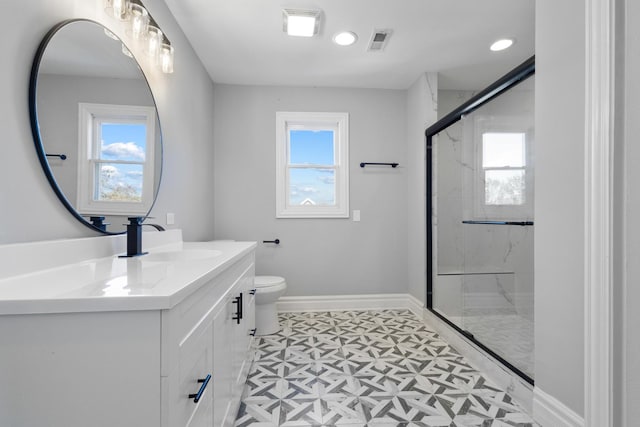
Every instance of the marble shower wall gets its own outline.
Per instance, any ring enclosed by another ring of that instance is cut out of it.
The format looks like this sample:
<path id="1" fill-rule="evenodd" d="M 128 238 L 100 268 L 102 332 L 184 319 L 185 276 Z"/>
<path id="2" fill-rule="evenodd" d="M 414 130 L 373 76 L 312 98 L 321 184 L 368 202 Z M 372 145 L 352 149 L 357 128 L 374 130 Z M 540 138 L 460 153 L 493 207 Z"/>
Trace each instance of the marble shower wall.
<path id="1" fill-rule="evenodd" d="M 533 92 L 534 82 L 531 78 L 438 134 L 434 146 L 434 168 L 435 236 L 437 252 L 437 271 L 435 291 L 435 307 L 439 301 L 447 306 L 452 315 L 469 308 L 476 308 L 485 304 L 485 308 L 498 310 L 504 308 L 498 301 L 502 298 L 515 309 L 516 314 L 533 319 L 533 227 L 527 226 L 463 224 L 462 221 L 485 219 L 533 220 L 533 203 L 527 206 L 523 216 L 495 218 L 483 212 L 475 198 L 482 193 L 477 190 L 476 169 L 480 166 L 477 159 L 479 146 L 476 141 L 480 134 L 477 129 L 480 123 L 513 123 L 513 129 L 525 127 L 528 131 L 527 140 L 530 150 L 527 160 L 528 164 L 535 166 L 533 144 Z M 440 106 L 447 111 L 460 104 L 474 94 L 470 92 L 440 91 Z M 525 196 L 529 201 L 533 201 L 533 179 L 529 179 Z"/>

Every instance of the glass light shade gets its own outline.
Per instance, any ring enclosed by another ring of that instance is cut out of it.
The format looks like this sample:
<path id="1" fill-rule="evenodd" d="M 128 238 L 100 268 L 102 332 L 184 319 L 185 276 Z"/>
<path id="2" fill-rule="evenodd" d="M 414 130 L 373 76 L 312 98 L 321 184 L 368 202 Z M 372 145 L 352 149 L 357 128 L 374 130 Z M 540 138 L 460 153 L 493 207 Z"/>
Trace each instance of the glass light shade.
<path id="1" fill-rule="evenodd" d="M 105 0 L 104 3 L 106 13 L 113 18 L 119 20 L 124 21 L 129 18 L 129 10 L 130 0 Z"/>
<path id="2" fill-rule="evenodd" d="M 146 42 L 145 53 L 150 56 L 155 57 L 159 54 L 161 45 L 163 40 L 163 35 L 162 31 L 158 28 L 149 24 L 146 36 Z"/>
<path id="3" fill-rule="evenodd" d="M 143 39 L 147 33 L 149 22 L 149 15 L 146 9 L 142 5 L 132 3 L 130 6 L 130 32 L 132 37 L 137 40 Z"/>
<path id="4" fill-rule="evenodd" d="M 173 70 L 174 60 L 174 49 L 171 45 L 167 44 L 162 44 L 159 51 L 158 62 L 161 69 L 163 73 L 167 73 L 168 74 L 173 73 L 174 69 Z"/>

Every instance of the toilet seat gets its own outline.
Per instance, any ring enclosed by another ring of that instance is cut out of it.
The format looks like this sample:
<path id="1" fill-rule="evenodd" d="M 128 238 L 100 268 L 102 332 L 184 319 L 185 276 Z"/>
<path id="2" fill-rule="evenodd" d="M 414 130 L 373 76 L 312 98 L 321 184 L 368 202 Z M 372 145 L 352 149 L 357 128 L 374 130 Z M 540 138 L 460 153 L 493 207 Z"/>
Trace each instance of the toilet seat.
<path id="1" fill-rule="evenodd" d="M 254 284 L 256 288 L 261 289 L 279 286 L 285 284 L 284 278 L 277 276 L 255 276 Z"/>

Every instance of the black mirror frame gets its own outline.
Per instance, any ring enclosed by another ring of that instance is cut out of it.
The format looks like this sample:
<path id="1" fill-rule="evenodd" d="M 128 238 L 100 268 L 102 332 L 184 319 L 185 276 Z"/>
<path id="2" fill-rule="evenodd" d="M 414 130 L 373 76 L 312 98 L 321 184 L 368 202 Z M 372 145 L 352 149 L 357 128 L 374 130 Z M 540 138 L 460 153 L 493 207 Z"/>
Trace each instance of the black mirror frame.
<path id="1" fill-rule="evenodd" d="M 29 114 L 32 134 L 39 161 L 50 185 L 61 202 L 72 215 L 85 226 L 93 230 L 106 235 L 117 235 L 126 233 L 126 231 L 116 232 L 110 232 L 102 229 L 94 225 L 81 215 L 73 206 L 66 197 L 57 183 L 49 164 L 40 132 L 37 111 L 37 105 L 36 101 L 37 93 L 37 84 L 39 71 L 42 58 L 50 41 L 57 32 L 68 25 L 77 22 L 86 22 L 98 25 L 108 30 L 104 25 L 96 21 L 82 18 L 72 19 L 62 21 L 49 30 L 41 42 L 37 50 L 32 67 L 29 82 Z M 141 68 L 140 71 L 149 89 L 150 94 L 156 107 L 156 117 L 160 134 L 160 142 L 163 139 L 161 125 L 157 108 L 157 104 L 147 78 Z M 162 166 L 161 168 L 158 183 L 158 191 L 156 191 L 150 208 L 144 218 L 148 217 L 155 204 L 162 179 Z M 164 163 L 163 146 L 161 142 L 160 147 L 161 162 Z M 121 40 L 123 44 L 127 45 Z"/>

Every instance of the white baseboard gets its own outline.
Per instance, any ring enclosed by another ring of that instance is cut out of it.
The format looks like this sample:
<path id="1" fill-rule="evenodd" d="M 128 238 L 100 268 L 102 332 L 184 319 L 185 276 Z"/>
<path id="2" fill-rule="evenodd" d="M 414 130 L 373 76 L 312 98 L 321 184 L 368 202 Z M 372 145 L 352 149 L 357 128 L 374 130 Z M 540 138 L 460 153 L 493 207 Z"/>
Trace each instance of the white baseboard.
<path id="1" fill-rule="evenodd" d="M 535 387 L 533 393 L 533 417 L 541 426 L 568 427 L 584 427 L 584 419 L 557 399 L 541 390 L 540 388 Z"/>
<path id="2" fill-rule="evenodd" d="M 421 318 L 423 318 L 423 312 L 425 305 L 424 303 L 414 296 L 410 294 L 408 296 L 408 306 L 407 308 L 416 315 Z"/>
<path id="3" fill-rule="evenodd" d="M 283 312 L 308 311 L 349 310 L 382 309 L 410 309 L 415 313 L 413 306 L 420 303 L 416 298 L 417 303 L 411 300 L 413 297 L 408 294 L 370 294 L 368 295 L 339 295 L 317 296 L 286 296 L 282 297 L 278 300 L 277 307 L 278 311 Z"/>

